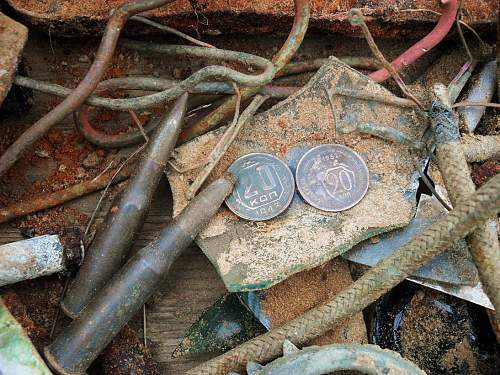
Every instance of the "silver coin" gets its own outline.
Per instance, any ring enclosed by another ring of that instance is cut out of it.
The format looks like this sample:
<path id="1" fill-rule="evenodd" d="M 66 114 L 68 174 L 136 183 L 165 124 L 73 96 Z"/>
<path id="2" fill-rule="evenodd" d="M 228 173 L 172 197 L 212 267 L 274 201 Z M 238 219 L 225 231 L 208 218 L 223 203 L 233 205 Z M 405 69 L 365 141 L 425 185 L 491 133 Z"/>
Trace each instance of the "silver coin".
<path id="1" fill-rule="evenodd" d="M 335 144 L 315 146 L 303 155 L 298 164 L 296 172 L 297 187 L 304 200 L 314 207 L 326 211 L 342 211 L 351 208 L 361 201 L 368 189 L 369 183 L 369 172 L 364 160 L 355 152 L 346 146 Z"/>
<path id="2" fill-rule="evenodd" d="M 251 153 L 239 158 L 230 166 L 229 170 L 237 176 L 238 180 L 232 194 L 226 199 L 226 203 L 230 210 L 242 218 L 255 221 L 259 221 L 268 220 L 282 213 L 290 204 L 294 195 L 295 187 L 294 177 L 288 166 L 278 158 L 270 154 L 262 153 Z"/>

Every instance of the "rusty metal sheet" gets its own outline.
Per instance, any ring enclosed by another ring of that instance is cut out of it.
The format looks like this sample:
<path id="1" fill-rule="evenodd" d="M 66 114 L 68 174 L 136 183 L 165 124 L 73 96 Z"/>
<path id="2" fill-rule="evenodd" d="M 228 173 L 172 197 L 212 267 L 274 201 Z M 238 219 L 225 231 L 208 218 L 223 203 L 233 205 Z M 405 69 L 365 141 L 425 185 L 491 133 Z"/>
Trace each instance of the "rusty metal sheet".
<path id="1" fill-rule="evenodd" d="M 22 51 L 27 40 L 28 32 L 27 28 L 23 25 L 6 16 L 0 12 L 0 106 L 10 89 L 12 83 L 13 77 L 18 65 Z"/>
<path id="2" fill-rule="evenodd" d="M 195 0 L 180 0 L 147 14 L 161 22 L 193 34 L 194 30 L 202 34 L 216 35 L 222 33 L 254 33 L 287 32 L 293 17 L 294 9 L 292 0 L 273 0 L 261 1 L 239 0 L 229 1 Z M 392 0 L 377 1 L 341 0 L 313 0 L 311 4 L 311 28 L 334 32 L 351 33 L 360 31 L 352 28 L 347 20 L 347 12 L 353 7 L 361 8 L 368 17 L 367 21 L 374 35 L 389 37 L 421 36 L 429 32 L 436 22 L 438 16 L 428 11 L 441 12 L 441 2 L 437 0 L 396 1 Z M 45 0 L 6 0 L 20 16 L 33 25 L 41 26 L 44 31 L 50 26 L 51 33 L 63 32 L 67 34 L 91 33 L 98 29 L 102 29 L 111 9 L 124 3 L 129 0 L 83 0 L 79 1 Z M 498 5 L 496 0 L 464 0 L 464 20 L 473 26 L 492 31 L 495 25 Z M 149 28 L 130 22 L 127 26 L 127 30 L 153 31 Z"/>
<path id="3" fill-rule="evenodd" d="M 414 214 L 417 182 L 415 166 L 423 157 L 406 146 L 357 132 L 344 133 L 339 131 L 344 126 L 344 130 L 360 123 L 392 127 L 411 137 L 420 138 L 426 126 L 420 121 L 413 108 L 405 108 L 344 96 L 328 94 L 333 90 L 359 90 L 377 95 L 394 96 L 390 92 L 367 77 L 336 59 L 331 59 L 331 63 L 324 65 L 305 87 L 293 96 L 254 118 L 245 127 L 213 173 L 212 178 L 220 176 L 236 158 L 251 152 L 267 152 L 277 155 L 294 170 L 299 158 L 311 147 L 319 144 L 338 143 L 350 147 L 365 159 L 370 173 L 370 187 L 367 194 L 359 204 L 348 210 L 336 213 L 323 212 L 306 204 L 296 192 L 290 208 L 275 219 L 265 222 L 251 222 L 240 219 L 226 208 L 222 208 L 197 239 L 198 244 L 216 268 L 230 291 L 252 290 L 268 287 L 299 271 L 315 267 L 344 252 L 357 243 L 377 234 L 408 224 Z M 222 129 L 208 134 L 178 148 L 176 154 L 177 170 L 184 170 L 206 158 L 220 137 Z M 173 170 L 168 173 L 174 199 L 174 214 L 178 213 L 186 204 L 185 191 L 200 170 L 193 169 L 182 174 Z M 336 126 L 335 118 L 341 123 Z"/>

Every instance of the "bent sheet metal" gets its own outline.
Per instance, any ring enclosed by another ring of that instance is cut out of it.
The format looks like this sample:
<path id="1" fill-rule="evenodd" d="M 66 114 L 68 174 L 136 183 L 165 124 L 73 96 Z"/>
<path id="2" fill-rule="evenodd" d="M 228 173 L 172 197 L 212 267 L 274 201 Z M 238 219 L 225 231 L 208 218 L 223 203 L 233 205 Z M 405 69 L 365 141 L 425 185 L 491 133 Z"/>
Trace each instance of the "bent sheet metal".
<path id="1" fill-rule="evenodd" d="M 437 256 L 407 279 L 413 282 L 474 303 L 490 309 L 494 308 L 484 292 L 478 278 L 477 270 L 469 254 L 468 247 L 464 239 L 456 243 L 451 249 Z M 446 211 L 434 196 L 421 195 L 415 218 L 404 228 L 381 235 L 378 242 L 374 243 L 366 241 L 357 245 L 342 255 L 347 259 L 354 262 L 374 267 L 381 260 L 390 255 L 413 237 L 445 215 Z"/>
<path id="2" fill-rule="evenodd" d="M 213 173 L 212 178 L 219 176 L 239 157 L 250 152 L 268 152 L 287 162 L 294 173 L 299 158 L 310 148 L 320 144 L 335 143 L 349 146 L 364 159 L 370 172 L 370 187 L 365 197 L 358 205 L 344 212 L 327 213 L 307 205 L 296 192 L 289 209 L 276 218 L 265 223 L 256 223 L 239 219 L 226 208 L 222 208 L 197 239 L 198 244 L 216 268 L 230 291 L 254 290 L 268 287 L 301 270 L 313 268 L 346 251 L 356 244 L 370 237 L 408 224 L 414 214 L 417 183 L 415 167 L 422 158 L 421 154 L 407 146 L 354 131 L 340 133 L 334 117 L 341 119 L 343 125 L 353 128 L 360 122 L 392 128 L 412 139 L 420 140 L 426 126 L 414 108 L 404 107 L 363 99 L 329 94 L 331 90 L 356 90 L 385 97 L 394 95 L 359 72 L 332 58 L 330 63 L 323 66 L 302 90 L 265 112 L 254 117 L 243 130 Z M 204 160 L 222 135 L 222 129 L 204 135 L 177 149 L 176 162 L 182 169 L 188 169 L 194 160 Z M 182 174 L 172 170 L 168 174 L 174 197 L 174 213 L 178 213 L 187 203 L 185 194 L 190 182 L 197 176 L 198 168 Z"/>

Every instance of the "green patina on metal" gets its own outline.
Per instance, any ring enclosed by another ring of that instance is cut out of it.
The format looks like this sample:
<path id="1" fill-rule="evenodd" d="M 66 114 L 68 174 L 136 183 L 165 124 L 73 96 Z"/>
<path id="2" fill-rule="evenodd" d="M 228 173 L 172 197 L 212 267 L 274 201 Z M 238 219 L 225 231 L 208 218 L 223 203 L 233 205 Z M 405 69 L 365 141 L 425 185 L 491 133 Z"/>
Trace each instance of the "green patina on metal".
<path id="1" fill-rule="evenodd" d="M 251 362 L 247 366 L 247 374 L 252 375 L 313 375 L 336 372 L 340 370 L 353 370 L 361 373 L 383 375 L 425 375 L 425 373 L 409 360 L 403 358 L 396 352 L 373 345 L 361 345 L 357 344 L 341 345 L 313 346 L 299 350 L 290 342 L 285 341 L 283 352 L 286 354 L 265 366 L 261 366 Z"/>
<path id="2" fill-rule="evenodd" d="M 267 331 L 258 321 L 247 308 L 242 305 L 236 294 L 229 294 L 222 297 L 206 310 L 194 324 L 189 329 L 186 335 L 173 354 L 174 358 L 184 354 L 193 353 L 220 352 L 226 351 L 246 341 Z"/>
<path id="3" fill-rule="evenodd" d="M 9 311 L 0 299 L 0 374 L 45 375 L 51 375 L 51 373 L 34 347 L 22 328 Z"/>

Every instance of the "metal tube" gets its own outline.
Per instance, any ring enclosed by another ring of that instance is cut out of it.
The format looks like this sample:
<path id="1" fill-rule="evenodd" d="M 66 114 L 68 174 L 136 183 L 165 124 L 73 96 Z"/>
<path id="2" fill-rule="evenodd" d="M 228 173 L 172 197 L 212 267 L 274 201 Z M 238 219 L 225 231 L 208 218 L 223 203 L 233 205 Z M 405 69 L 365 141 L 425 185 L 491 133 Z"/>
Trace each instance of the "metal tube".
<path id="1" fill-rule="evenodd" d="M 483 68 L 479 74 L 477 79 L 464 100 L 467 102 L 490 102 L 495 91 L 496 85 L 496 78 L 495 74 L 496 70 L 496 61 L 492 61 L 485 64 Z M 486 107 L 476 106 L 467 106 L 456 109 L 458 114 L 464 131 L 473 133 L 479 123 L 486 110 Z"/>
<path id="2" fill-rule="evenodd" d="M 102 288 L 123 263 L 131 246 L 136 233 L 141 227 L 160 179 L 179 135 L 185 112 L 188 94 L 186 93 L 177 100 L 171 111 L 162 118 L 156 132 L 150 139 L 144 157 L 140 163 L 123 194 L 116 198 L 102 228 L 98 233 L 76 277 L 69 286 L 68 292 L 61 304 L 62 310 L 70 317 L 77 317 L 81 311 L 98 291 Z"/>
<path id="3" fill-rule="evenodd" d="M 192 201 L 168 226 L 163 229 L 158 238 L 143 248 L 127 262 L 125 266 L 117 273 L 82 312 L 81 316 L 59 335 L 53 343 L 45 348 L 45 356 L 50 366 L 59 374 L 82 374 L 124 325 L 144 304 L 167 273 L 171 265 L 178 256 L 192 241 L 204 226 L 215 214 L 226 197 L 234 187 L 235 179 L 233 175 L 229 174 L 212 183 L 198 195 Z"/>
<path id="4" fill-rule="evenodd" d="M 64 248 L 59 239 L 59 235 L 45 235 L 23 240 L 17 241 L 0 246 L 0 286 L 11 284 L 21 281 L 49 275 L 66 270 L 67 264 Z"/>

